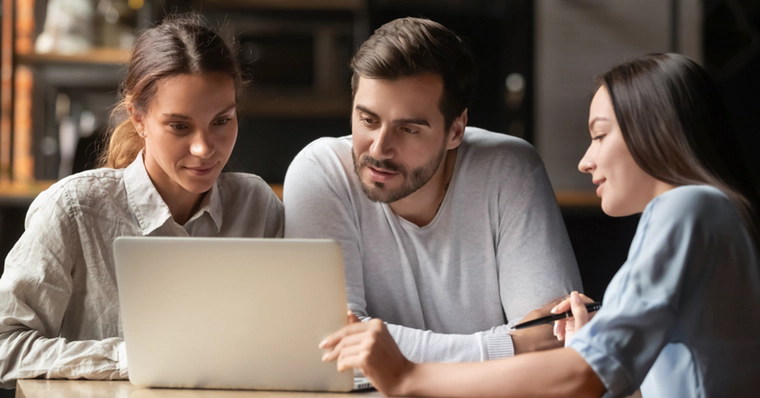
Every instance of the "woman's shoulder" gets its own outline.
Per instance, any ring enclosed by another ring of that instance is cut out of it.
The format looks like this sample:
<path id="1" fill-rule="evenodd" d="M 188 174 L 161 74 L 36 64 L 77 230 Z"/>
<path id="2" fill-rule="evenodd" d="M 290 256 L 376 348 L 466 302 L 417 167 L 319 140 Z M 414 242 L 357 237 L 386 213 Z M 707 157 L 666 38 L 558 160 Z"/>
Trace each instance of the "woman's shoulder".
<path id="1" fill-rule="evenodd" d="M 63 214 L 75 215 L 80 209 L 90 206 L 100 207 L 105 196 L 117 196 L 119 190 L 123 190 L 123 169 L 95 169 L 74 174 L 63 178 L 38 195 L 31 204 L 27 213 L 27 218 L 37 214 L 46 217 L 59 216 Z"/>
<path id="2" fill-rule="evenodd" d="M 645 211 L 651 213 L 653 219 L 678 221 L 691 220 L 707 226 L 714 227 L 736 223 L 742 224 L 742 220 L 738 212 L 726 194 L 715 187 L 704 185 L 688 185 L 674 188 L 660 195 L 650 202 Z"/>
<path id="3" fill-rule="evenodd" d="M 714 187 L 706 185 L 686 185 L 673 188 L 657 197 L 652 202 L 653 207 L 658 206 L 678 207 L 685 210 L 711 208 L 715 207 L 726 208 L 724 207 L 733 208 L 729 199 L 722 191 Z"/>
<path id="4" fill-rule="evenodd" d="M 79 199 L 83 199 L 94 196 L 100 197 L 104 192 L 110 192 L 122 186 L 124 169 L 99 168 L 101 169 L 86 170 L 63 178 L 53 184 L 39 195 L 37 199 L 47 199 L 58 198 L 64 195 Z"/>

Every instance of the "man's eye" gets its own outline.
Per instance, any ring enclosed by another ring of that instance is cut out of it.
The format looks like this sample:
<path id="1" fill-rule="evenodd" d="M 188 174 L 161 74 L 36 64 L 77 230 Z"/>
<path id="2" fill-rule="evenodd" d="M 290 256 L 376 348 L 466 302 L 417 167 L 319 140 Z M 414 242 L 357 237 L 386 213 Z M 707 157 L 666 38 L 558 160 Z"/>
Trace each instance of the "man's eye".
<path id="1" fill-rule="evenodd" d="M 402 131 L 409 134 L 416 134 L 418 131 L 414 129 L 407 127 L 402 127 Z"/>

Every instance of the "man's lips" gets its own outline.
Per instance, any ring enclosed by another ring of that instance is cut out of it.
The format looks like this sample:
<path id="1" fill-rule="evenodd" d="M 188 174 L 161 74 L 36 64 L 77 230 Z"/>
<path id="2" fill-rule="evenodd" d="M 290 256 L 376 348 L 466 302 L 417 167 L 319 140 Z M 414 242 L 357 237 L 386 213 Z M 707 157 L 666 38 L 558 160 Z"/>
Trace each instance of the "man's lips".
<path id="1" fill-rule="evenodd" d="M 400 173 L 394 172 L 376 168 L 371 166 L 366 166 L 368 171 L 370 175 L 370 179 L 376 182 L 384 183 L 392 179 Z"/>

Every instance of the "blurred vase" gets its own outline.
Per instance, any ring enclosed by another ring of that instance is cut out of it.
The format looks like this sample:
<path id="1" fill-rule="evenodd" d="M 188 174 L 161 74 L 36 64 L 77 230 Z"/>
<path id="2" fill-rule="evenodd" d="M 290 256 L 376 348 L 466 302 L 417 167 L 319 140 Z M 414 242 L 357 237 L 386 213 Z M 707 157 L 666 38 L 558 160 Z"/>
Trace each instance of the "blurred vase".
<path id="1" fill-rule="evenodd" d="M 94 10 L 91 0 L 49 0 L 43 31 L 38 37 L 35 44 L 36 52 L 41 53 L 56 52 L 66 54 L 83 53 L 89 51 L 93 43 L 92 29 Z"/>

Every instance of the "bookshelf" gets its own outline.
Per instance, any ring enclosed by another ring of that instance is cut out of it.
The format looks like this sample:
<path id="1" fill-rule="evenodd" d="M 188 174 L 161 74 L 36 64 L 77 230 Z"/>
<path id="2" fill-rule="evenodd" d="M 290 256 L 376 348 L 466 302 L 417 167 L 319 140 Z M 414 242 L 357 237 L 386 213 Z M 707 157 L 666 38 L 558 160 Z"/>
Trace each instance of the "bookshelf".
<path id="1" fill-rule="evenodd" d="M 243 98 L 239 114 L 248 121 L 245 126 L 259 126 L 262 119 L 270 130 L 261 134 L 274 135 L 278 125 L 291 120 L 301 120 L 303 125 L 323 125 L 318 131 L 336 131 L 335 136 L 349 133 L 333 126 L 347 126 L 350 113 L 350 76 L 346 66 L 356 44 L 368 35 L 365 0 L 164 0 L 144 2 L 147 10 L 138 26 L 150 26 L 170 10 L 178 13 L 201 10 L 209 23 L 240 43 L 241 61 L 252 83 Z M 3 1 L 2 88 L 2 122 L 0 126 L 0 185 L 11 183 L 31 184 L 38 180 L 55 180 L 77 170 L 61 167 L 62 118 L 77 124 L 82 113 L 96 107 L 97 135 L 107 128 L 110 107 L 117 101 L 117 88 L 126 71 L 124 67 L 130 56 L 129 50 L 110 48 L 94 48 L 84 54 L 35 53 L 33 47 L 44 17 L 45 2 L 38 0 Z M 258 165 L 244 162 L 239 171 L 257 172 Z M 270 155 L 284 158 L 281 148 Z M 317 136 L 299 138 L 305 143 Z"/>
<path id="2" fill-rule="evenodd" d="M 366 1 L 362 0 L 259 0 L 208 0 L 202 2 L 205 7 L 226 9 L 235 8 L 239 9 L 272 10 L 315 10 L 362 11 L 366 6 Z M 194 2 L 199 4 L 199 1 Z"/>
<path id="3" fill-rule="evenodd" d="M 54 182 L 49 180 L 40 180 L 42 181 L 22 182 L 6 182 L 0 184 L 0 206 L 5 207 L 17 207 L 24 208 L 29 206 L 29 205 L 39 193 L 49 188 Z"/>
<path id="4" fill-rule="evenodd" d="M 310 77 L 299 86 L 285 86 L 281 80 L 268 81 L 261 73 L 252 75 L 252 82 L 240 105 L 240 115 L 247 120 L 241 124 L 239 163 L 235 170 L 255 172 L 274 184 L 282 182 L 273 174 L 260 173 L 259 164 L 245 163 L 250 159 L 259 158 L 266 164 L 279 162 L 279 168 L 303 146 L 321 134 L 345 135 L 349 133 L 348 122 L 350 107 L 349 76 L 330 74 L 332 70 L 346 69 L 346 64 L 356 45 L 369 34 L 367 0 L 167 0 L 160 2 L 146 2 L 146 7 L 153 7 L 154 19 L 167 9 L 183 12 L 202 9 L 208 21 L 225 21 L 219 25 L 225 34 L 239 38 L 249 34 L 249 47 L 243 42 L 242 52 L 274 49 L 275 44 L 284 44 L 277 54 L 286 56 L 302 49 L 303 42 L 313 44 L 310 66 L 314 69 L 303 73 Z M 124 65 L 129 58 L 129 50 L 96 47 L 84 54 L 38 54 L 32 51 L 35 34 L 39 29 L 33 23 L 41 19 L 31 14 L 41 9 L 33 0 L 3 1 L 2 50 L 3 79 L 2 120 L 0 127 L 0 197 L 31 200 L 45 184 L 58 178 L 59 161 L 56 156 L 42 154 L 42 146 L 54 142 L 58 135 L 56 95 L 61 92 L 68 94 L 74 102 L 77 90 L 93 90 L 99 93 L 101 110 L 107 110 L 116 100 L 116 90 L 124 72 Z M 562 191 L 556 193 L 558 201 L 563 207 L 598 207 L 600 203 L 593 193 Z M 285 141 L 290 153 L 268 147 Z M 315 125 L 312 137 L 297 130 Z M 267 149 L 250 151 L 248 147 L 260 144 Z M 336 47 L 336 40 L 342 40 L 347 50 Z M 274 63 L 267 66 L 274 70 L 282 65 Z M 281 138 L 285 132 L 289 139 Z"/>
<path id="5" fill-rule="evenodd" d="M 49 53 L 41 54 L 35 53 L 17 54 L 16 61 L 19 64 L 36 65 L 122 65 L 129 61 L 130 50 L 106 48 L 95 48 L 85 53 L 79 54 L 67 54 Z"/>

